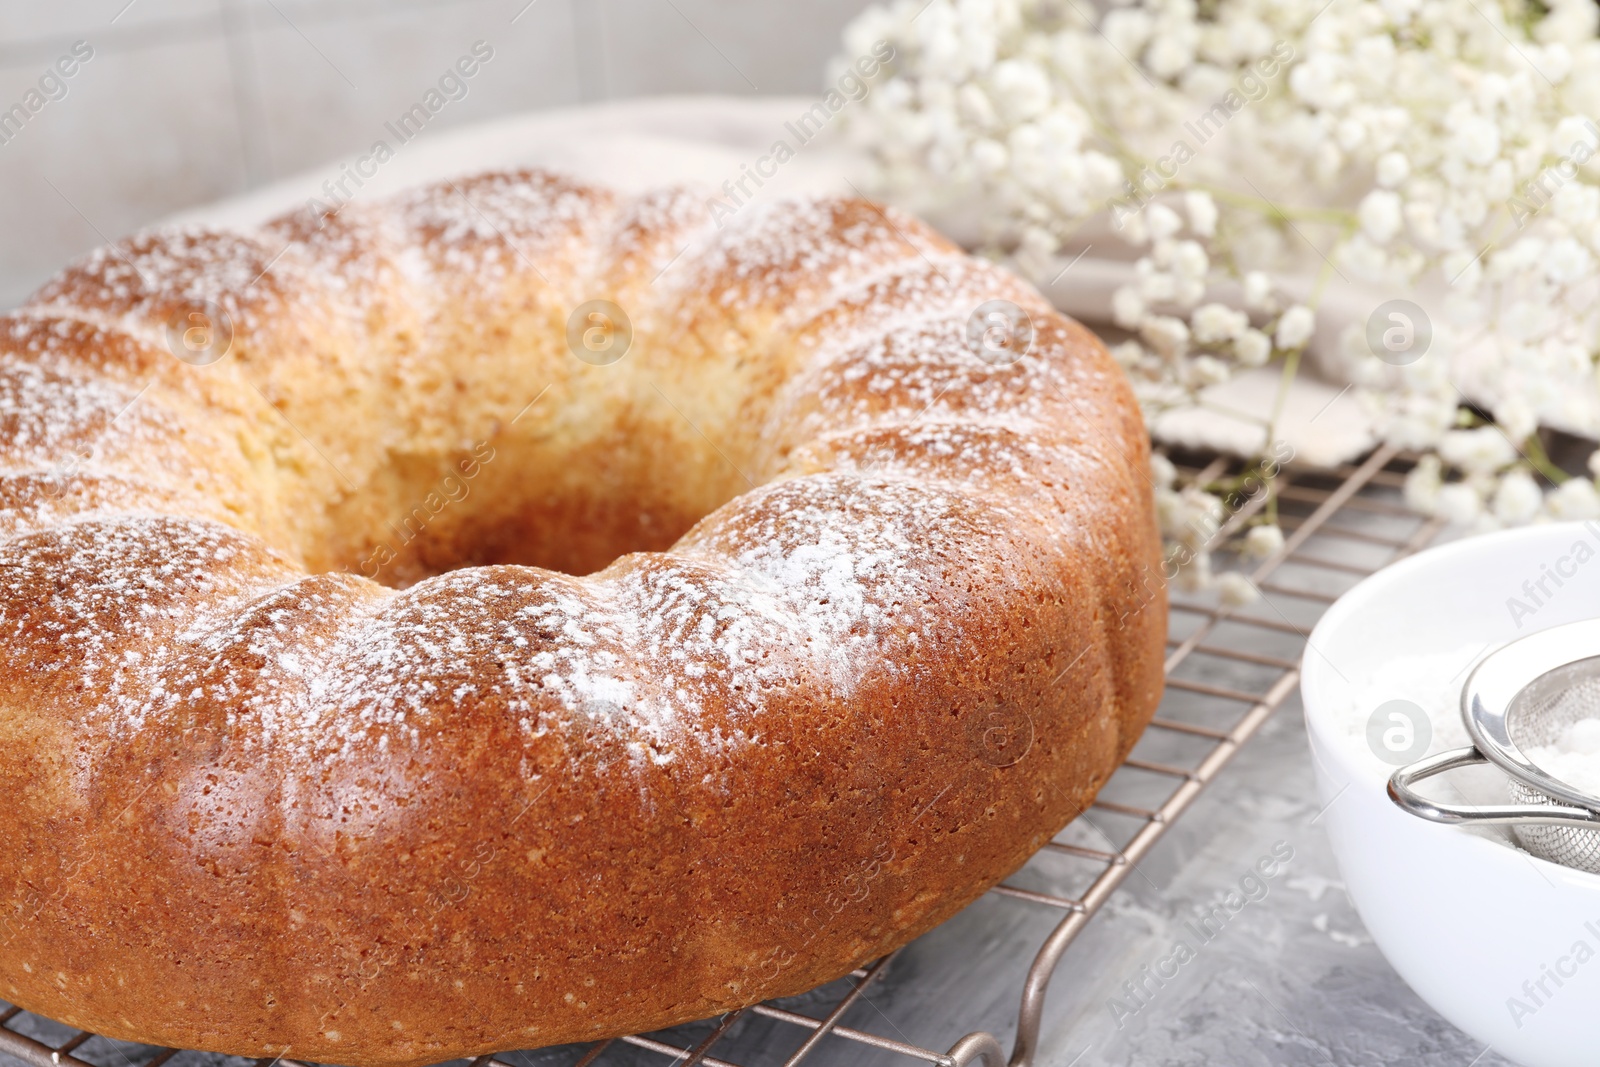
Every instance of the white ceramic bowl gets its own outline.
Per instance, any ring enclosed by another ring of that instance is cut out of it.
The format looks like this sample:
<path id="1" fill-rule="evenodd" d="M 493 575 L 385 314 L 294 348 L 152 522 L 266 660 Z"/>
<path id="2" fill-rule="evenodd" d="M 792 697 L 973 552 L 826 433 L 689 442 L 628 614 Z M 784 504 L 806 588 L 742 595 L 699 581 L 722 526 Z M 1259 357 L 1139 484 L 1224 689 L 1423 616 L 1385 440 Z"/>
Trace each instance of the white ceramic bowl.
<path id="1" fill-rule="evenodd" d="M 1446 1019 L 1514 1061 L 1533 1067 L 1575 1067 L 1600 1062 L 1600 877 L 1548 863 L 1503 843 L 1459 828 L 1430 823 L 1403 812 L 1386 797 L 1387 776 L 1394 769 L 1379 762 L 1347 725 L 1356 702 L 1372 699 L 1364 684 L 1378 664 L 1404 656 L 1445 653 L 1471 643 L 1499 644 L 1550 626 L 1600 615 L 1600 524 L 1561 523 L 1503 532 L 1447 544 L 1399 562 L 1364 581 L 1334 604 L 1314 630 L 1304 657 L 1302 684 L 1306 719 L 1326 827 L 1349 895 L 1380 950 L 1408 984 Z M 1544 586 L 1552 594 L 1518 625 L 1508 599 L 1532 606 L 1524 586 L 1557 566 L 1573 574 Z M 1576 565 L 1571 548 L 1581 540 L 1597 557 Z"/>

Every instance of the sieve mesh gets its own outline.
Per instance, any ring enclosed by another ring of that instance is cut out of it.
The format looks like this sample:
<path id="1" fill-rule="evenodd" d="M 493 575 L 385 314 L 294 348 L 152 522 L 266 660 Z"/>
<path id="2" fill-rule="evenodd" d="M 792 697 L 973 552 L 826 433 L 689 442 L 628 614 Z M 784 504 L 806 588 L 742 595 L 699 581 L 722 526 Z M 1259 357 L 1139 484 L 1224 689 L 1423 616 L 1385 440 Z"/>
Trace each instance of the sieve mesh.
<path id="1" fill-rule="evenodd" d="M 1512 700 L 1505 724 L 1510 737 L 1526 756 L 1529 749 L 1558 743 L 1569 726 L 1583 718 L 1600 717 L 1600 656 L 1563 665 L 1536 678 Z M 1555 863 L 1593 873 L 1600 873 L 1600 831 L 1570 826 L 1516 824 L 1512 827 L 1518 839 L 1529 852 Z M 1557 806 L 1561 802 L 1509 776 L 1510 797 L 1517 804 Z M 1600 798 L 1592 798 L 1592 806 L 1600 809 Z"/>

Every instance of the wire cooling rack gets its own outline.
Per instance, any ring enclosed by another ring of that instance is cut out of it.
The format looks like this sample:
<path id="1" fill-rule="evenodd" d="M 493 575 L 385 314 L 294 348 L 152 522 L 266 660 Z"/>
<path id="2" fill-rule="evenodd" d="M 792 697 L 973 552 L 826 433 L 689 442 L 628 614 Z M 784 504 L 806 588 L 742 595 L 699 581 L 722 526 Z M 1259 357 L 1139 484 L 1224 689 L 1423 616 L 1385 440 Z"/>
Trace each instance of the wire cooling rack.
<path id="1" fill-rule="evenodd" d="M 1432 541 L 1441 526 L 1404 508 L 1399 493 L 1408 460 L 1385 446 L 1359 464 L 1330 470 L 1288 468 L 1279 478 L 1272 503 L 1287 539 L 1279 552 L 1244 571 L 1264 596 L 1255 604 L 1231 610 L 1209 598 L 1173 591 L 1166 671 L 1167 696 L 1143 739 L 1090 808 L 1097 818 L 1078 818 L 1012 877 L 989 892 L 1057 917 L 1024 975 L 1008 1054 L 998 1032 L 975 1030 L 942 1052 L 910 1043 L 882 1014 L 866 1015 L 868 987 L 887 972 L 898 952 L 802 997 L 756 1005 L 715 1019 L 658 1033 L 620 1037 L 596 1045 L 479 1057 L 469 1067 L 750 1067 L 809 1063 L 1013 1067 L 1035 1067 L 1048 985 L 1069 946 L 1140 861 L 1299 684 L 1298 656 L 1317 617 L 1348 585 Z M 72 1029 L 0 1002 L 0 1066 L 7 1054 L 34 1067 L 241 1067 L 250 1060 L 131 1044 Z M 1229 514 L 1214 540 L 1221 542 L 1269 506 L 1261 493 Z M 1207 483 L 1232 473 L 1225 459 L 1179 467 L 1180 471 Z M 1072 875 L 1035 876 L 1034 867 L 1049 860 L 1076 865 Z M 300 1067 L 294 1060 L 256 1061 L 258 1067 Z"/>

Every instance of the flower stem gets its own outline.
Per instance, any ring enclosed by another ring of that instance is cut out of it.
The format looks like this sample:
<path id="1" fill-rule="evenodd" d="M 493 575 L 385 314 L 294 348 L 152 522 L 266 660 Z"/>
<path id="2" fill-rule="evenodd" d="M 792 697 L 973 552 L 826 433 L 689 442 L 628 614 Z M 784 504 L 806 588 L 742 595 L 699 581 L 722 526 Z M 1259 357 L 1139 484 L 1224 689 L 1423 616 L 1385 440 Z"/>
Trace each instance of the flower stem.
<path id="1" fill-rule="evenodd" d="M 1288 219 L 1299 219 L 1324 222 L 1350 227 L 1356 224 L 1356 218 L 1353 212 L 1334 208 L 1317 208 L 1282 206 L 1263 198 L 1200 182 L 1185 182 L 1184 187 L 1206 192 L 1215 198 L 1240 207 L 1249 208 L 1262 214 Z"/>
<path id="2" fill-rule="evenodd" d="M 1536 471 L 1553 484 L 1559 485 L 1568 480 L 1571 476 L 1560 468 L 1549 458 L 1539 434 L 1535 432 L 1529 436 L 1520 450 Z"/>

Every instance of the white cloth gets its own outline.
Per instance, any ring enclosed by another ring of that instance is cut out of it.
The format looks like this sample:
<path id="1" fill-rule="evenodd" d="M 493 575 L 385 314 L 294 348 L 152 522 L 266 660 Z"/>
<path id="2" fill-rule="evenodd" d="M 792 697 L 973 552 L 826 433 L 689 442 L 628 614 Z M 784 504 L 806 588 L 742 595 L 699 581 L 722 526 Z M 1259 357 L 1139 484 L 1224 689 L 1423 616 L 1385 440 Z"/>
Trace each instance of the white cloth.
<path id="1" fill-rule="evenodd" d="M 737 179 L 781 137 L 793 144 L 796 138 L 783 127 L 813 103 L 806 98 L 660 97 L 526 113 L 441 132 L 428 132 L 405 144 L 394 145 L 394 156 L 358 189 L 346 182 L 356 203 L 414 185 L 503 167 L 546 166 L 625 191 L 638 192 L 667 184 L 704 185 L 709 192 Z M 302 207 L 312 198 L 330 202 L 323 183 L 341 176 L 340 160 L 303 172 L 248 193 L 171 216 L 166 222 L 251 226 L 282 212 Z M 859 156 L 819 139 L 801 150 L 758 189 L 746 182 L 758 199 L 805 194 L 850 193 L 861 172 Z"/>

